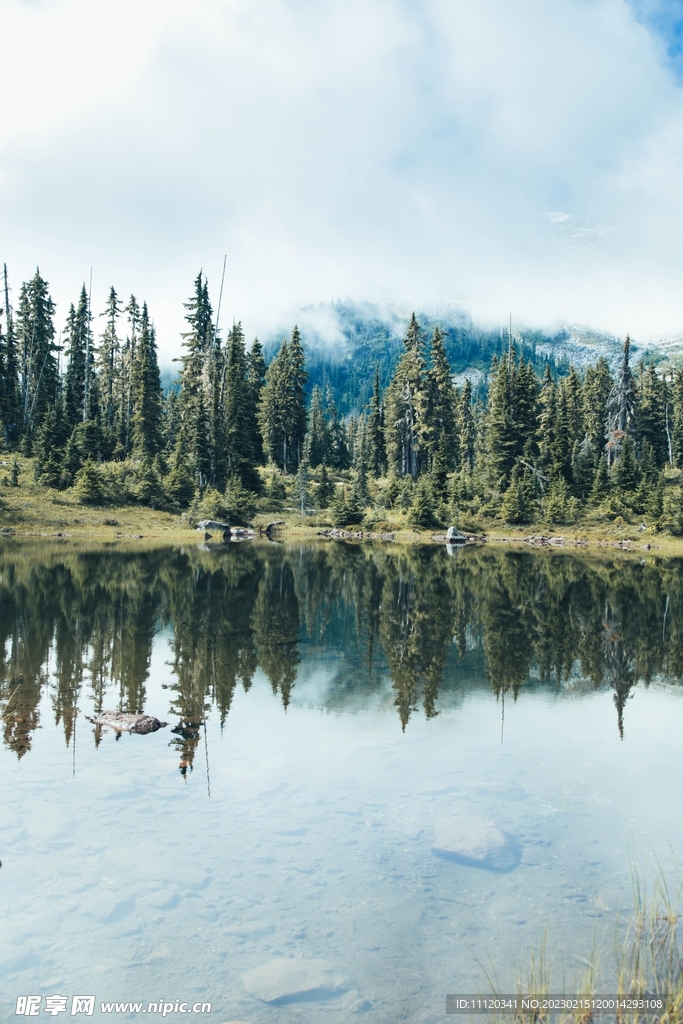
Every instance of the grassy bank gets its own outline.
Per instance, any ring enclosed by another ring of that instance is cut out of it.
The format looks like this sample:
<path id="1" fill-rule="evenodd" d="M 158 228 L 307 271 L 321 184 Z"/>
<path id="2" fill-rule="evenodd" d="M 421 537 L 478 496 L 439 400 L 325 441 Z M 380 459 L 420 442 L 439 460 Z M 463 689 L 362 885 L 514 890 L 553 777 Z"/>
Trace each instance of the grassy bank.
<path id="1" fill-rule="evenodd" d="M 155 541 L 165 543 L 198 542 L 194 519 L 190 514 L 164 511 L 137 504 L 96 506 L 82 502 L 74 489 L 59 491 L 43 487 L 34 481 L 32 460 L 19 458 L 0 463 L 0 529 L 6 536 L 125 542 Z M 683 555 L 683 540 L 644 523 L 630 524 L 619 519 L 612 522 L 578 524 L 562 527 L 537 522 L 531 526 L 517 527 L 489 521 L 481 523 L 477 532 L 484 533 L 487 543 L 513 545 L 524 544 L 529 537 L 553 538 L 555 547 L 647 551 L 668 556 Z M 278 537 L 294 540 L 313 539 L 334 525 L 330 510 L 301 513 L 291 508 L 292 495 L 283 498 L 283 507 L 272 501 L 264 501 L 253 517 L 254 529 L 263 531 L 268 524 L 278 520 Z M 391 534 L 394 544 L 443 543 L 444 528 L 416 529 L 407 525 L 405 513 L 399 509 L 382 509 L 359 525 L 346 527 L 348 534 L 362 533 L 365 540 L 380 534 Z"/>

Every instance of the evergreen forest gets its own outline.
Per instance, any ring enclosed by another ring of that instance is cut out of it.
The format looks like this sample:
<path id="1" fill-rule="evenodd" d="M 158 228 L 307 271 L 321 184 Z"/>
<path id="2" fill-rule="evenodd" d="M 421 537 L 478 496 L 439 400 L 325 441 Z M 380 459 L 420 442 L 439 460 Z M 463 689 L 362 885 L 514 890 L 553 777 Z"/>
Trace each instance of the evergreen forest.
<path id="1" fill-rule="evenodd" d="M 297 327 L 270 352 L 256 339 L 248 346 L 239 321 L 221 335 L 204 275 L 200 271 L 185 306 L 186 327 L 177 375 L 163 387 L 153 318 L 145 302 L 131 296 L 125 303 L 112 286 L 104 309 L 95 317 L 85 285 L 59 326 L 48 284 L 39 271 L 20 288 L 15 309 L 10 303 L 5 266 L 4 306 L 0 320 L 0 417 L 4 450 L 15 458 L 4 485 L 17 484 L 19 457 L 28 461 L 36 484 L 55 492 L 68 490 L 83 504 L 107 506 L 137 504 L 185 515 L 190 523 L 207 517 L 245 525 L 257 514 L 287 511 L 326 525 L 430 529 L 453 525 L 475 533 L 493 523 L 517 524 L 632 523 L 683 534 L 683 370 L 663 370 L 652 361 L 633 362 L 628 336 L 614 366 L 604 356 L 581 370 L 549 361 L 509 335 L 493 354 L 483 384 L 454 383 L 453 342 L 438 324 L 425 329 L 413 313 L 399 352 L 388 349 L 350 393 L 347 375 L 341 413 L 332 382 L 317 371 L 312 385 L 304 343 Z"/>

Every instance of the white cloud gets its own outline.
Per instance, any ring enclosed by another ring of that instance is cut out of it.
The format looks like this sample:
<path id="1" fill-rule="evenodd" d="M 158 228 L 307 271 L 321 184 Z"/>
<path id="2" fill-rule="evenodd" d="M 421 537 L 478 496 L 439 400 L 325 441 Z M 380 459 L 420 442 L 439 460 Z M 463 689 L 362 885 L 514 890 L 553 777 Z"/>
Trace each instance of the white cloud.
<path id="1" fill-rule="evenodd" d="M 216 303 L 223 252 L 229 255 L 222 321 L 241 316 L 250 334 L 295 306 L 343 296 L 415 303 L 462 300 L 481 316 L 545 322 L 561 318 L 643 336 L 682 329 L 683 98 L 660 41 L 636 20 L 626 0 L 421 0 L 97 0 L 3 0 L 0 23 L 5 55 L 0 74 L 5 104 L 0 129 L 0 238 L 15 285 L 39 262 L 60 303 L 60 317 L 94 263 L 95 305 L 100 304 L 110 283 L 148 299 L 166 352 L 176 352 L 183 305 L 198 267 L 205 267 Z"/>

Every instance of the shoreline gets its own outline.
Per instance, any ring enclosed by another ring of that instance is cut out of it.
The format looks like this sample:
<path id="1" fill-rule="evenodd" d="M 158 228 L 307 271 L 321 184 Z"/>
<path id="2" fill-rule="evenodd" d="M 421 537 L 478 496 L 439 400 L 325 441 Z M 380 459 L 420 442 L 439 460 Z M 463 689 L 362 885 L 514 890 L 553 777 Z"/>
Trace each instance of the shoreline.
<path id="1" fill-rule="evenodd" d="M 217 534 L 207 538 L 203 532 L 181 522 L 178 515 L 138 506 L 124 506 L 112 509 L 61 505 L 55 518 L 40 513 L 45 509 L 29 508 L 23 502 L 15 517 L 12 509 L 4 508 L 0 518 L 0 539 L 7 541 L 56 542 L 62 544 L 92 543 L 130 547 L 196 545 L 225 546 Z M 454 545 L 454 552 L 461 547 L 504 547 L 524 550 L 622 554 L 663 557 L 683 557 L 683 538 L 631 527 L 599 531 L 594 528 L 584 529 L 578 524 L 562 531 L 540 524 L 518 529 L 495 523 L 485 534 L 469 535 L 466 545 Z M 356 528 L 336 529 L 318 522 L 297 523 L 291 515 L 272 533 L 272 540 L 293 543 L 300 542 L 369 544 L 407 548 L 419 546 L 446 547 L 445 531 L 399 528 L 380 531 Z M 264 531 L 272 516 L 258 515 L 253 526 L 254 537 L 250 539 L 234 539 L 231 543 L 267 543 L 271 541 Z"/>

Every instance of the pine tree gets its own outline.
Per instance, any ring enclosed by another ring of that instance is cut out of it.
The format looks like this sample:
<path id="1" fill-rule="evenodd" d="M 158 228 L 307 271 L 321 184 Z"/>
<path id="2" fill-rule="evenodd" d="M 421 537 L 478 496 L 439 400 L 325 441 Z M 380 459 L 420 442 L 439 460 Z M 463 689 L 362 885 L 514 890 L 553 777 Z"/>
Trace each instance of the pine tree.
<path id="1" fill-rule="evenodd" d="M 419 528 L 427 528 L 439 525 L 436 515 L 436 502 L 431 479 L 429 475 L 425 474 L 418 481 L 414 490 L 413 500 L 408 513 L 408 520 L 411 526 Z"/>
<path id="2" fill-rule="evenodd" d="M 301 515 L 303 515 L 308 505 L 309 499 L 309 466 L 306 458 L 304 457 L 300 460 L 295 481 L 295 494 L 297 502 L 300 508 Z"/>
<path id="3" fill-rule="evenodd" d="M 329 506 L 331 500 L 335 492 L 335 484 L 330 480 L 326 466 L 323 462 L 320 475 L 320 480 L 316 489 L 315 498 L 318 508 L 325 509 Z"/>
<path id="4" fill-rule="evenodd" d="M 587 367 L 583 384 L 583 417 L 585 430 L 594 452 L 599 456 L 604 452 L 606 443 L 605 426 L 607 422 L 607 403 L 614 384 L 606 359 L 601 355 L 594 366 Z"/>
<path id="5" fill-rule="evenodd" d="M 380 477 L 386 472 L 386 453 L 384 437 L 383 408 L 381 399 L 379 365 L 376 363 L 373 391 L 368 419 L 368 436 L 370 452 L 370 470 L 375 479 Z"/>
<path id="6" fill-rule="evenodd" d="M 249 418 L 252 424 L 251 429 L 253 441 L 254 457 L 257 465 L 263 464 L 264 456 L 263 439 L 258 418 L 262 390 L 265 383 L 266 367 L 262 347 L 257 337 L 255 339 L 247 356 L 248 362 L 248 375 L 250 390 Z"/>
<path id="7" fill-rule="evenodd" d="M 672 389 L 672 445 L 673 465 L 678 468 L 683 468 L 683 369 L 677 369 L 674 374 Z"/>
<path id="8" fill-rule="evenodd" d="M 595 473 L 596 462 L 595 455 L 587 433 L 582 443 L 574 441 L 571 458 L 571 478 L 573 493 L 584 503 L 591 491 Z"/>
<path id="9" fill-rule="evenodd" d="M 133 367 L 135 363 L 137 340 L 140 324 L 140 309 L 135 296 L 131 294 L 128 304 L 125 309 L 127 316 L 129 331 L 121 353 L 121 374 L 120 449 L 123 456 L 127 456 L 131 447 L 133 403 Z"/>
<path id="10" fill-rule="evenodd" d="M 5 263 L 4 269 L 5 299 L 4 303 L 5 325 L 4 335 L 0 328 L 0 412 L 5 448 L 9 450 L 18 442 L 21 427 L 21 395 L 19 375 L 19 364 L 14 321 L 9 301 L 9 289 L 7 283 L 7 268 Z"/>
<path id="11" fill-rule="evenodd" d="M 615 383 L 611 391 L 606 405 L 607 417 L 607 426 L 606 430 L 608 459 L 611 465 L 619 457 L 623 441 L 627 431 L 634 425 L 637 397 L 635 384 L 629 364 L 630 340 L 628 334 L 625 340 L 622 363 Z"/>
<path id="12" fill-rule="evenodd" d="M 246 489 L 257 492 L 261 484 L 256 467 L 258 460 L 254 435 L 255 422 L 252 385 L 249 374 L 249 363 L 246 352 L 241 324 L 236 323 L 228 335 L 226 355 L 224 412 L 225 422 L 224 432 L 229 476 L 237 476 Z"/>
<path id="13" fill-rule="evenodd" d="M 190 433 L 189 442 L 191 458 L 198 486 L 201 490 L 209 483 L 211 471 L 211 455 L 208 424 L 202 391 L 200 390 L 197 398 L 196 411 L 194 418 L 186 425 Z"/>
<path id="14" fill-rule="evenodd" d="M 67 342 L 66 352 L 68 360 L 64 386 L 64 402 L 66 418 L 72 428 L 84 419 L 86 388 L 86 351 L 88 347 L 89 321 L 88 294 L 83 284 L 77 308 L 71 305 L 67 319 L 64 335 Z"/>
<path id="15" fill-rule="evenodd" d="M 658 468 L 662 468 L 668 460 L 668 445 L 665 407 L 667 399 L 665 381 L 656 371 L 655 366 L 651 363 L 646 369 L 641 363 L 637 393 L 638 397 L 637 412 L 638 435 L 641 451 L 644 444 L 648 444 L 651 448 Z"/>
<path id="16" fill-rule="evenodd" d="M 549 477 L 553 475 L 554 467 L 555 434 L 557 415 L 557 390 L 550 367 L 547 363 L 546 365 L 540 391 L 540 411 L 537 431 L 538 463 L 540 471 Z"/>
<path id="17" fill-rule="evenodd" d="M 421 329 L 413 312 L 404 343 L 404 350 L 386 394 L 385 441 L 389 468 L 401 476 L 409 475 L 414 479 L 426 468 L 428 460 L 428 441 L 426 372 Z"/>
<path id="18" fill-rule="evenodd" d="M 181 396 L 180 409 L 181 433 L 193 451 L 199 455 L 201 465 L 195 464 L 194 469 L 203 486 L 210 481 L 215 463 L 211 442 L 210 429 L 214 420 L 215 396 L 209 380 L 209 358 L 214 346 L 213 314 L 208 291 L 208 283 L 201 270 L 195 279 L 193 296 L 185 303 L 186 314 L 185 318 L 190 329 L 182 335 L 184 352 L 181 358 Z M 197 433 L 197 420 L 202 415 L 204 435 L 199 443 Z"/>
<path id="19" fill-rule="evenodd" d="M 289 375 L 289 348 L 285 338 L 275 357 L 267 368 L 264 385 L 261 391 L 258 418 L 263 441 L 264 454 L 286 473 L 289 460 L 286 411 L 287 391 L 287 379 Z"/>
<path id="20" fill-rule="evenodd" d="M 639 482 L 639 474 L 635 454 L 635 446 L 630 434 L 626 434 L 621 444 L 619 456 L 613 464 L 611 477 L 614 485 L 625 494 L 636 490 Z"/>
<path id="21" fill-rule="evenodd" d="M 329 440 L 328 427 L 324 413 L 322 396 L 319 388 L 316 384 L 312 392 L 309 413 L 309 429 L 306 440 L 306 452 L 310 467 L 314 469 L 326 462 L 329 457 Z"/>
<path id="22" fill-rule="evenodd" d="M 515 357 L 513 346 L 510 352 L 499 361 L 495 357 L 492 363 L 487 416 L 487 439 L 488 469 L 493 485 L 498 488 L 506 489 L 518 452 L 518 433 L 515 421 L 514 398 Z"/>
<path id="23" fill-rule="evenodd" d="M 611 488 L 607 459 L 606 454 L 598 458 L 597 465 L 589 498 L 589 504 L 592 506 L 598 506 L 605 500 L 609 493 Z"/>
<path id="24" fill-rule="evenodd" d="M 133 407 L 132 430 L 132 446 L 135 453 L 152 460 L 162 448 L 162 396 L 154 327 L 150 322 L 146 303 L 143 303 L 140 330 L 132 373 L 132 403 Z"/>
<path id="25" fill-rule="evenodd" d="M 115 444 L 116 421 L 119 410 L 118 396 L 120 367 L 119 363 L 121 346 L 117 331 L 117 322 L 122 313 L 122 307 L 117 295 L 115 288 L 111 286 L 104 312 L 100 316 L 105 317 L 105 328 L 100 339 L 97 369 L 99 378 L 102 403 L 102 424 L 105 434 L 107 451 L 112 452 Z"/>
<path id="26" fill-rule="evenodd" d="M 328 428 L 329 448 L 328 465 L 335 470 L 349 469 L 351 463 L 351 456 L 344 426 L 339 417 L 336 405 L 333 398 L 331 390 L 328 384 L 325 402 Z"/>
<path id="27" fill-rule="evenodd" d="M 445 333 L 437 325 L 432 338 L 429 358 L 430 364 L 426 380 L 427 402 L 426 415 L 427 445 L 430 459 L 433 461 L 438 451 L 447 472 L 453 470 L 457 464 L 457 435 L 455 419 L 455 401 L 456 397 L 449 364 L 444 345 Z"/>
<path id="28" fill-rule="evenodd" d="M 472 402 L 472 388 L 471 381 L 467 377 L 457 406 L 458 443 L 460 464 L 471 473 L 474 467 L 476 433 Z"/>
<path id="29" fill-rule="evenodd" d="M 307 426 L 307 418 L 305 388 L 309 376 L 305 368 L 305 357 L 298 328 L 295 324 L 292 334 L 289 350 L 289 369 L 288 392 L 287 427 L 290 438 L 289 446 L 294 458 L 294 465 L 298 466 L 303 454 L 303 448 Z"/>
<path id="30" fill-rule="evenodd" d="M 510 483 L 503 497 L 500 515 L 505 522 L 513 524 L 525 524 L 533 522 L 535 515 L 535 493 L 533 477 L 530 471 L 518 464 L 513 469 L 511 474 Z"/>
<path id="31" fill-rule="evenodd" d="M 171 460 L 170 469 L 164 483 L 165 489 L 171 501 L 181 508 L 186 508 L 192 500 L 195 489 L 195 481 L 192 473 L 184 440 L 179 436 Z"/>
<path id="32" fill-rule="evenodd" d="M 54 304 L 49 294 L 48 285 L 37 268 L 34 278 L 22 285 L 17 316 L 17 340 L 20 353 L 20 373 L 22 412 L 22 429 L 26 436 L 27 452 L 31 448 L 33 431 L 39 427 L 48 410 L 55 402 L 59 385 L 57 361 L 55 353 L 59 350 L 54 343 L 55 331 L 53 320 L 54 314 Z"/>

